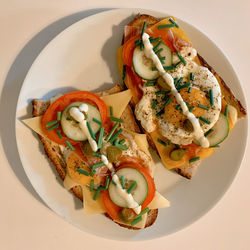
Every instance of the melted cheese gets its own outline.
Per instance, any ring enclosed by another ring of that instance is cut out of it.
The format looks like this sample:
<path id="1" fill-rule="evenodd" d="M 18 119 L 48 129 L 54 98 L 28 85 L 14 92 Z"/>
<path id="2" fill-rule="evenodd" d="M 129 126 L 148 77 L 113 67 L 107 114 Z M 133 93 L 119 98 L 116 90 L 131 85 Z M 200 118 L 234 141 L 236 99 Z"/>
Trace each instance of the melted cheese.
<path id="1" fill-rule="evenodd" d="M 159 193 L 156 190 L 154 198 L 149 205 L 148 204 L 149 209 L 153 209 L 162 208 L 168 207 L 170 206 L 170 202 L 164 197 Z"/>
<path id="2" fill-rule="evenodd" d="M 46 136 L 43 131 L 41 123 L 42 117 L 43 116 L 40 116 L 31 118 L 27 119 L 21 121 L 35 132 L 40 135 L 44 137 L 46 137 Z"/>
<path id="3" fill-rule="evenodd" d="M 67 174 L 66 174 L 63 184 L 66 189 L 69 190 L 74 187 L 79 185 L 80 184 L 76 182 Z"/>

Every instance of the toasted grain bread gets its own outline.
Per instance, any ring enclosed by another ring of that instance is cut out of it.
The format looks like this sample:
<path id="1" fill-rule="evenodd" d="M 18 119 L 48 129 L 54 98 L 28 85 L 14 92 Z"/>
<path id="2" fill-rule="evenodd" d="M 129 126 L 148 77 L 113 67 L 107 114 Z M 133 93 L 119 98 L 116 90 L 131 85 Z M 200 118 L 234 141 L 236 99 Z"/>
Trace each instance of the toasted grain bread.
<path id="1" fill-rule="evenodd" d="M 59 145 L 48 139 L 39 135 L 38 135 L 40 140 L 43 144 L 44 150 L 46 154 L 55 167 L 58 174 L 63 181 L 66 174 L 66 163 L 60 149 Z M 128 105 L 124 111 L 121 117 L 124 121 L 123 128 L 129 130 L 133 132 L 141 132 L 135 120 L 131 107 Z M 50 104 L 50 101 L 40 100 L 33 100 L 32 105 L 33 103 L 33 116 L 40 116 L 44 114 Z M 153 209 L 149 211 L 147 218 L 146 224 L 145 228 L 151 226 L 155 222 L 158 213 L 158 209 Z M 110 95 L 122 91 L 122 87 L 119 85 L 115 85 L 114 87 L 106 91 L 101 92 L 96 94 L 99 96 Z M 82 190 L 80 186 L 76 186 L 71 189 L 74 195 L 82 201 L 83 199 Z M 134 230 L 138 230 L 138 228 L 117 223 L 118 224 L 123 227 Z M 108 214 L 104 214 L 109 218 Z"/>
<path id="2" fill-rule="evenodd" d="M 222 97 L 225 98 L 226 102 L 236 108 L 238 113 L 238 118 L 242 118 L 246 116 L 246 112 L 244 108 L 241 104 L 239 100 L 235 97 L 230 89 L 226 84 L 224 81 L 206 61 L 198 54 L 198 57 L 202 66 L 207 67 L 214 75 L 217 79 L 220 85 L 222 93 Z M 143 26 L 143 23 L 146 22 L 148 28 L 153 25 L 160 21 L 161 19 L 153 17 L 153 16 L 143 14 L 143 15 L 139 14 L 138 15 L 134 17 L 134 19 L 126 26 L 137 27 L 141 30 Z M 191 179 L 194 175 L 196 171 L 198 166 L 201 162 L 202 161 L 196 161 L 198 162 L 191 163 L 187 165 L 175 169 L 177 173 L 189 179 Z M 142 131 L 146 134 L 147 134 L 148 141 L 150 145 L 153 149 L 157 151 L 151 136 L 140 126 Z M 134 108 L 138 100 L 138 96 L 134 96 L 132 99 L 131 104 L 133 108 Z M 123 44 L 127 39 L 123 37 L 122 42 Z M 125 83 L 126 85 L 126 80 Z"/>

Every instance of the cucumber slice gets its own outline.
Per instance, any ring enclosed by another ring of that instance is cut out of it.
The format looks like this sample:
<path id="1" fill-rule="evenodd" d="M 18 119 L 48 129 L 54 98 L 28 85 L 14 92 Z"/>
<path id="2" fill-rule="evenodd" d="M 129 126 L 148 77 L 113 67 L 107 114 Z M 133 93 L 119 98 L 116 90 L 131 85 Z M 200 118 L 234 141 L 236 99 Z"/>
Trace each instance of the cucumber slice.
<path id="1" fill-rule="evenodd" d="M 84 102 L 74 102 L 67 106 L 62 113 L 61 122 L 62 129 L 65 135 L 69 138 L 76 141 L 84 141 L 88 139 L 81 129 L 76 121 L 70 116 L 69 112 L 70 108 L 74 107 L 78 107 L 82 104 L 84 104 Z M 87 120 L 89 123 L 95 135 L 98 132 L 101 126 L 93 121 L 92 119 L 94 118 L 100 121 L 101 121 L 101 116 L 99 110 L 94 106 L 90 104 L 86 103 L 88 105 Z"/>
<path id="2" fill-rule="evenodd" d="M 223 114 L 221 112 L 218 120 L 212 128 L 213 132 L 210 133 L 207 137 L 208 141 L 209 139 L 210 147 L 212 147 L 217 145 L 220 143 L 225 140 L 225 139 L 228 135 L 229 131 L 229 125 L 227 117 Z"/>
<path id="3" fill-rule="evenodd" d="M 156 66 L 153 64 L 152 60 L 147 58 L 144 53 L 144 50 L 140 50 L 140 48 L 136 47 L 133 53 L 133 66 L 136 73 L 142 78 L 146 80 L 153 80 L 158 78 L 159 77 L 159 73 L 157 70 L 153 72 L 152 68 Z M 168 66 L 172 65 L 172 53 L 170 49 L 167 45 L 162 42 L 161 43 L 158 47 L 157 50 L 162 49 L 162 51 L 157 55 L 160 57 L 165 57 L 164 61 L 163 66 Z"/>
<path id="4" fill-rule="evenodd" d="M 117 171 L 116 173 L 120 179 L 121 176 L 124 176 L 125 180 L 125 188 L 128 188 L 135 180 L 137 184 L 136 186 L 131 193 L 134 199 L 138 204 L 142 204 L 146 198 L 148 193 L 148 185 L 146 180 L 142 173 L 140 173 L 137 169 L 127 167 L 129 168 L 123 168 Z M 117 205 L 121 207 L 127 208 L 128 207 L 126 201 L 120 196 L 117 185 L 115 185 L 112 181 L 109 187 L 109 195 L 112 201 Z"/>

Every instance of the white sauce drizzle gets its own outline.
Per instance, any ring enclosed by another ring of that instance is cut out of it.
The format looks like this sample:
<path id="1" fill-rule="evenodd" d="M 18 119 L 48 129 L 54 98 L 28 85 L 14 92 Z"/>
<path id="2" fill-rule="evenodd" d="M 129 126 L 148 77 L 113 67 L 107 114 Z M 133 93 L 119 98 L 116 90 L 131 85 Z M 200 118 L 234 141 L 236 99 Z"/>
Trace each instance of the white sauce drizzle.
<path id="1" fill-rule="evenodd" d="M 126 202 L 129 208 L 131 208 L 136 212 L 134 213 L 138 214 L 141 212 L 141 207 L 134 199 L 132 195 L 133 194 L 128 194 L 126 190 L 122 188 L 119 178 L 116 174 L 112 164 L 110 163 L 105 155 L 101 155 L 101 158 L 103 162 L 108 168 L 111 171 L 112 175 L 112 180 L 116 183 L 116 187 L 119 194 Z M 78 107 L 80 108 L 74 107 L 72 107 L 69 112 L 71 116 L 78 122 L 79 122 L 79 126 L 85 134 L 93 151 L 95 152 L 99 149 L 98 148 L 96 141 L 92 139 L 91 134 L 90 134 L 87 126 L 85 117 L 82 111 L 86 113 L 88 112 L 88 105 L 86 104 L 82 104 Z"/>
<path id="2" fill-rule="evenodd" d="M 183 100 L 181 96 L 175 86 L 174 83 L 173 77 L 165 71 L 158 57 L 154 52 L 153 50 L 153 46 L 150 42 L 149 38 L 150 36 L 146 33 L 144 33 L 142 38 L 144 46 L 144 50 L 145 56 L 151 59 L 155 65 L 160 74 L 165 81 L 170 87 L 171 88 L 171 92 L 175 97 L 177 101 L 181 106 L 184 116 L 185 114 L 192 124 L 194 129 L 194 135 L 196 140 L 198 140 L 203 148 L 207 148 L 209 147 L 209 143 L 208 139 L 204 136 L 204 133 L 200 125 L 199 121 L 194 115 L 191 111 L 190 113 L 189 110 L 186 104 Z"/>

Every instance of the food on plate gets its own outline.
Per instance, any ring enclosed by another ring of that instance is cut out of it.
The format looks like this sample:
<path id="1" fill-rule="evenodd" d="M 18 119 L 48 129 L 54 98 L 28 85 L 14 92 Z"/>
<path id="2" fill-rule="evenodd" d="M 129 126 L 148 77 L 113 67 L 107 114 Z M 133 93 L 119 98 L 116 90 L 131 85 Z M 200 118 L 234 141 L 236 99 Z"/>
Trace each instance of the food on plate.
<path id="1" fill-rule="evenodd" d="M 137 133 L 140 131 L 136 123 L 131 109 L 128 104 L 132 96 L 130 90 L 122 91 L 121 86 L 116 85 L 112 89 L 96 94 L 86 91 L 77 91 L 57 96 L 49 101 L 39 100 L 33 100 L 33 117 L 22 121 L 37 133 L 44 147 L 45 152 L 54 165 L 64 184 L 65 188 L 72 191 L 83 203 L 85 214 L 94 214 L 103 213 L 121 226 L 131 229 L 141 229 L 152 225 L 157 218 L 158 208 L 169 207 L 169 202 L 157 192 L 154 180 L 155 165 L 148 150 L 146 135 Z"/>
<path id="2" fill-rule="evenodd" d="M 117 64 L 126 86 L 130 89 L 133 96 L 131 101 L 136 118 L 147 135 L 151 146 L 156 149 L 164 165 L 169 169 L 174 169 L 180 174 L 191 179 L 202 159 L 210 156 L 218 145 L 223 142 L 233 128 L 238 119 L 246 116 L 245 110 L 222 79 L 197 52 L 186 35 L 173 17 L 160 19 L 147 15 L 138 15 L 124 28 L 123 42 L 117 53 Z"/>

